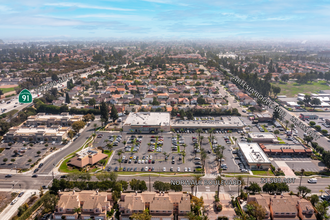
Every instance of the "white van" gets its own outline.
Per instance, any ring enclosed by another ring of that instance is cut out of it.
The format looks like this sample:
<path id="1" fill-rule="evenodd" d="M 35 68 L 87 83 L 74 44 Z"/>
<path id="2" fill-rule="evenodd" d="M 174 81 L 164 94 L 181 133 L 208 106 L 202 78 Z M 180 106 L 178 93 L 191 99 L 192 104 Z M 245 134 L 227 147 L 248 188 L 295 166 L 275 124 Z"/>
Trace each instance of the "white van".
<path id="1" fill-rule="evenodd" d="M 317 183 L 317 179 L 316 178 L 312 178 L 308 180 L 308 183 L 315 183 L 316 184 Z"/>

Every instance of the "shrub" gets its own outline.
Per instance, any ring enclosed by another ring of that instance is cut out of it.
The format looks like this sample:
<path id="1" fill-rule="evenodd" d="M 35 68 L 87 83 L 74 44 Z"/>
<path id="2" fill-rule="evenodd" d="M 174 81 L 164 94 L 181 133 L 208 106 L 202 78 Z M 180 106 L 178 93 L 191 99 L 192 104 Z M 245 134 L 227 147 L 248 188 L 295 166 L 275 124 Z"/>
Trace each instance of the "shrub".
<path id="1" fill-rule="evenodd" d="M 217 206 L 217 211 L 222 211 L 222 206 L 223 205 L 219 204 Z"/>
<path id="2" fill-rule="evenodd" d="M 12 143 L 8 143 L 8 146 L 12 146 Z"/>
<path id="3" fill-rule="evenodd" d="M 14 157 L 12 160 L 11 158 L 11 162 L 15 162 L 15 161 Z"/>
<path id="4" fill-rule="evenodd" d="M 48 147 L 48 144 L 45 144 L 46 147 Z"/>
<path id="5" fill-rule="evenodd" d="M 34 145 L 31 143 L 28 145 L 32 147 Z"/>

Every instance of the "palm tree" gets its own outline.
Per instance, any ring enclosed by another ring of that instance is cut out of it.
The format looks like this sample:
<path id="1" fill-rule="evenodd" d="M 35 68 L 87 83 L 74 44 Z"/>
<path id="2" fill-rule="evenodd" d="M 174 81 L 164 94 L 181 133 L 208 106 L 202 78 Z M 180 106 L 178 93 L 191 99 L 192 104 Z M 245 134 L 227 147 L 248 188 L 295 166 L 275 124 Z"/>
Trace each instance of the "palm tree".
<path id="1" fill-rule="evenodd" d="M 222 179 L 220 175 L 218 176 L 217 177 L 215 180 L 218 181 L 218 190 L 217 195 L 219 199 L 219 195 L 221 183 Z"/>
<path id="2" fill-rule="evenodd" d="M 202 141 L 203 143 L 204 136 L 200 136 L 200 148 L 202 145 Z"/>
<path id="3" fill-rule="evenodd" d="M 194 145 L 194 149 L 195 157 L 196 157 L 198 146 L 198 144 L 196 142 Z"/>
<path id="4" fill-rule="evenodd" d="M 110 151 L 113 149 L 113 144 L 110 143 L 106 145 Z"/>
<path id="5" fill-rule="evenodd" d="M 241 183 L 240 185 L 241 187 L 241 197 L 242 199 L 243 187 L 245 184 L 245 182 L 243 176 L 237 176 L 236 179 L 242 182 Z"/>
<path id="6" fill-rule="evenodd" d="M 211 137 L 215 130 L 216 129 L 212 128 L 209 130 L 210 135 L 210 139 Z"/>
<path id="7" fill-rule="evenodd" d="M 318 191 L 321 193 L 321 197 L 322 196 L 324 192 L 325 191 L 321 189 L 321 190 Z"/>
<path id="8" fill-rule="evenodd" d="M 292 134 L 293 129 L 295 126 L 296 125 L 292 124 L 290 125 L 291 131 Z"/>
<path id="9" fill-rule="evenodd" d="M 94 126 L 94 133 L 96 133 L 97 124 L 95 122 L 93 126 Z"/>
<path id="10" fill-rule="evenodd" d="M 202 175 L 195 175 L 194 178 L 194 180 L 198 183 L 201 179 Z M 196 187 L 195 193 L 195 197 L 196 196 L 198 188 L 198 184 Z"/>
<path id="11" fill-rule="evenodd" d="M 217 151 L 216 154 L 216 161 L 219 165 L 219 174 L 221 175 L 222 168 L 221 164 L 222 166 L 222 160 L 224 157 L 224 155 L 219 151 Z"/>
<path id="12" fill-rule="evenodd" d="M 205 168 L 205 163 L 207 158 L 208 158 L 207 154 L 203 148 L 201 150 L 201 158 L 203 166 L 204 170 Z"/>
<path id="13" fill-rule="evenodd" d="M 186 154 L 185 151 L 186 150 L 182 151 L 183 161 L 184 164 Z"/>
<path id="14" fill-rule="evenodd" d="M 324 189 L 330 190 L 330 185 L 329 185 Z"/>
<path id="15" fill-rule="evenodd" d="M 184 144 L 182 145 L 184 148 L 184 152 L 186 150 L 186 146 L 188 145 Z"/>
<path id="16" fill-rule="evenodd" d="M 122 157 L 121 156 L 123 152 L 124 151 L 120 150 L 117 152 L 117 154 L 119 157 L 118 161 L 119 163 L 120 168 L 119 171 L 121 168 Z"/>
<path id="17" fill-rule="evenodd" d="M 77 208 L 74 208 L 73 212 L 78 214 L 78 220 L 80 217 L 81 208 L 79 207 L 75 207 Z"/>
<path id="18" fill-rule="evenodd" d="M 287 129 L 287 125 L 288 127 L 289 121 L 287 119 L 285 122 L 286 126 L 286 131 Z"/>
<path id="19" fill-rule="evenodd" d="M 164 157 L 165 157 L 164 159 L 166 162 L 166 158 L 167 154 L 166 152 L 163 152 Z"/>
<path id="20" fill-rule="evenodd" d="M 196 131 L 198 134 L 199 139 L 200 137 L 200 133 L 201 135 L 202 131 L 201 129 L 197 129 Z"/>

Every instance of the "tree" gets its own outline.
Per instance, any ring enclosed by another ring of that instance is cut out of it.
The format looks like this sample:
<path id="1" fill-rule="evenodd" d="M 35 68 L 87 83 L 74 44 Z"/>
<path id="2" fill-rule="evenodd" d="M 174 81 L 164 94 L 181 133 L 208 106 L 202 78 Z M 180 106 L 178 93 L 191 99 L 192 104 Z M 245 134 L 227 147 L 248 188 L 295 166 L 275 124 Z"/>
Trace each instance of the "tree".
<path id="1" fill-rule="evenodd" d="M 310 121 L 309 124 L 309 125 L 313 127 L 316 123 L 314 121 Z"/>
<path id="2" fill-rule="evenodd" d="M 310 136 L 306 136 L 305 135 L 304 140 L 307 144 L 308 146 L 308 143 L 311 143 L 313 139 L 314 138 Z"/>
<path id="3" fill-rule="evenodd" d="M 314 194 L 313 194 L 310 199 L 311 202 L 314 207 L 315 205 L 316 204 L 319 202 L 319 198 L 318 195 Z"/>
<path id="4" fill-rule="evenodd" d="M 171 186 L 170 188 L 170 183 L 166 183 L 159 181 L 155 181 L 153 185 L 154 189 L 158 191 L 166 191 L 170 190 Z"/>
<path id="5" fill-rule="evenodd" d="M 258 220 L 262 220 L 264 219 L 266 215 L 266 211 L 265 208 L 260 205 L 256 202 L 254 201 L 250 201 L 252 202 L 249 202 L 247 206 L 251 206 L 249 207 L 247 207 L 249 214 L 256 218 Z"/>
<path id="6" fill-rule="evenodd" d="M 133 179 L 129 182 L 129 184 L 132 190 L 137 191 L 142 191 L 142 192 L 148 189 L 147 188 L 145 181 L 141 180 Z"/>
<path id="7" fill-rule="evenodd" d="M 77 121 L 73 123 L 72 126 L 73 129 L 77 134 L 80 130 L 81 129 L 87 124 L 83 121 Z"/>
<path id="8" fill-rule="evenodd" d="M 329 206 L 327 201 L 324 201 L 317 203 L 315 207 L 318 212 L 317 217 L 317 219 L 323 220 L 324 219 L 328 219 L 327 213 L 328 209 L 328 205 Z"/>
<path id="9" fill-rule="evenodd" d="M 88 102 L 90 106 L 94 106 L 95 108 L 96 102 L 95 98 L 93 98 L 88 101 Z"/>
<path id="10" fill-rule="evenodd" d="M 66 93 L 66 99 L 65 103 L 70 103 L 70 98 L 68 93 Z"/>
<path id="11" fill-rule="evenodd" d="M 322 131 L 321 129 L 321 133 L 324 135 L 327 135 L 328 133 L 328 131 L 324 129 Z"/>
<path id="12" fill-rule="evenodd" d="M 311 190 L 305 186 L 298 186 L 297 189 L 299 192 L 300 193 L 301 193 L 304 198 L 309 192 L 310 194 Z"/>
<path id="13" fill-rule="evenodd" d="M 282 81 L 286 82 L 287 81 L 289 80 L 289 76 L 286 74 L 285 74 L 280 77 Z"/>
<path id="14" fill-rule="evenodd" d="M 133 213 L 130 218 L 130 219 L 139 220 L 151 220 L 151 216 L 152 217 L 149 213 L 149 211 L 147 207 L 143 212 L 144 213 Z"/>
<path id="15" fill-rule="evenodd" d="M 273 92 L 276 98 L 277 94 L 279 94 L 281 92 L 281 88 L 279 87 L 275 87 L 274 85 L 273 90 Z"/>
<path id="16" fill-rule="evenodd" d="M 3 161 L 5 163 L 9 160 L 6 158 L 4 158 Z"/>
<path id="17" fill-rule="evenodd" d="M 113 120 L 114 121 L 115 121 L 119 118 L 117 110 L 113 104 L 111 108 L 110 116 Z"/>
<path id="18" fill-rule="evenodd" d="M 170 184 L 170 189 L 176 191 L 174 192 L 178 192 L 182 191 L 182 185 L 174 185 Z"/>
<path id="19" fill-rule="evenodd" d="M 68 133 L 69 138 L 72 139 L 74 137 L 75 133 L 74 131 L 70 129 Z"/>
<path id="20" fill-rule="evenodd" d="M 219 185 L 218 183 L 217 197 L 219 198 L 220 188 L 222 179 L 220 175 L 218 176 L 217 177 L 215 180 L 218 181 Z"/>
<path id="21" fill-rule="evenodd" d="M 287 125 L 288 127 L 289 121 L 287 119 L 285 122 L 286 126 L 286 131 L 287 129 Z"/>
<path id="22" fill-rule="evenodd" d="M 262 191 L 261 190 L 261 188 L 258 183 L 254 182 L 252 182 L 248 188 L 248 190 L 253 192 L 254 193 Z"/>
<path id="23" fill-rule="evenodd" d="M 321 126 L 319 125 L 317 125 L 314 127 L 316 131 L 320 132 L 321 130 Z"/>
<path id="24" fill-rule="evenodd" d="M 312 104 L 314 109 L 315 109 L 315 107 L 320 105 L 321 103 L 320 99 L 316 98 L 313 98 L 310 103 Z"/>
<path id="25" fill-rule="evenodd" d="M 309 104 L 311 101 L 311 96 L 309 94 L 305 94 L 303 102 L 305 103 L 305 106 Z"/>

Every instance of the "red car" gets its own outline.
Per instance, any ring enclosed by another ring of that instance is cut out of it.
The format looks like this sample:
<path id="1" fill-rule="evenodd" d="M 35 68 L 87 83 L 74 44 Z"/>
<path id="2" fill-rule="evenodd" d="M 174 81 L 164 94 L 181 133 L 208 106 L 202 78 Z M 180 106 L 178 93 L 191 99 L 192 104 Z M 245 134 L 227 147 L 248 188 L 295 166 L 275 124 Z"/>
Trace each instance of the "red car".
<path id="1" fill-rule="evenodd" d="M 148 171 L 151 171 L 153 169 L 149 168 Z"/>
<path id="2" fill-rule="evenodd" d="M 152 163 L 151 162 L 151 160 L 148 160 L 148 164 Z"/>
<path id="3" fill-rule="evenodd" d="M 155 136 L 151 136 L 151 138 L 155 138 Z"/>

